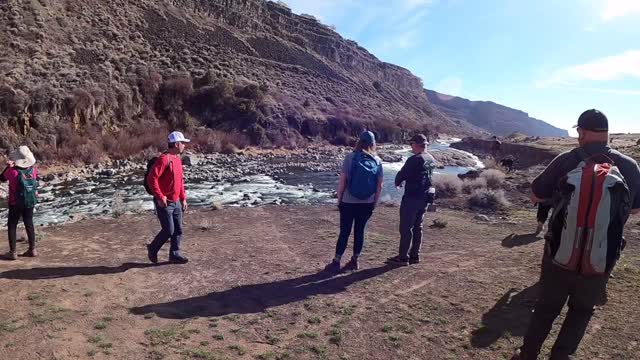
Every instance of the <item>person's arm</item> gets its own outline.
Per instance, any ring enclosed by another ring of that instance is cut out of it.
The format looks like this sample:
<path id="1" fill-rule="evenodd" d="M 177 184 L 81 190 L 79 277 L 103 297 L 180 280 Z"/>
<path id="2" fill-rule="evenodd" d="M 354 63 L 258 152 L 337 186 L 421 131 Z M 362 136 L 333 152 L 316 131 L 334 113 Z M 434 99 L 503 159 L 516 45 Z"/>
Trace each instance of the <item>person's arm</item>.
<path id="1" fill-rule="evenodd" d="M 380 174 L 378 178 L 378 181 L 375 195 L 374 200 L 374 207 L 378 204 L 380 197 L 383 185 L 384 176 L 383 172 L 383 168 L 381 164 L 380 166 Z"/>
<path id="2" fill-rule="evenodd" d="M 185 188 L 184 183 L 184 178 L 183 176 L 182 188 L 181 186 L 180 194 L 179 198 L 182 204 L 182 208 L 183 212 L 186 212 L 188 208 L 188 206 Z"/>
<path id="3" fill-rule="evenodd" d="M 15 166 L 14 162 L 10 160 L 8 160 L 7 163 L 7 165 L 0 175 L 0 182 L 7 182 L 8 180 L 5 175 L 7 171 Z"/>
<path id="4" fill-rule="evenodd" d="M 337 195 L 338 203 L 339 205 L 342 201 L 345 189 L 346 189 L 348 179 L 348 175 L 351 169 L 350 168 L 352 164 L 353 158 L 353 153 L 346 156 L 342 164 L 341 169 L 340 175 L 337 186 Z"/>
<path id="5" fill-rule="evenodd" d="M 558 182 L 559 178 L 563 176 L 563 163 L 567 158 L 567 153 L 563 153 L 556 157 L 545 169 L 540 175 L 538 175 L 531 185 L 531 201 L 535 203 L 540 203 L 548 199 L 552 198 L 553 194 Z"/>
<path id="6" fill-rule="evenodd" d="M 160 177 L 164 172 L 168 165 L 168 160 L 166 156 L 159 156 L 153 165 L 153 166 L 149 173 L 147 180 L 148 184 L 155 199 L 157 199 L 162 207 L 167 207 L 167 198 L 162 192 L 160 188 L 159 181 Z"/>
<path id="7" fill-rule="evenodd" d="M 631 214 L 636 215 L 640 213 L 640 168 L 635 160 L 632 160 L 633 165 L 631 168 L 631 175 L 625 175 L 625 179 L 626 178 L 633 197 L 631 200 Z"/>
<path id="8" fill-rule="evenodd" d="M 408 159 L 397 174 L 395 178 L 395 186 L 397 187 L 401 187 L 403 182 L 406 181 L 413 165 L 414 160 L 413 156 Z"/>
<path id="9" fill-rule="evenodd" d="M 342 200 L 346 186 L 347 179 L 347 175 L 343 172 L 341 172 L 338 183 L 337 188 L 337 194 L 338 203 L 339 205 L 342 201 Z"/>

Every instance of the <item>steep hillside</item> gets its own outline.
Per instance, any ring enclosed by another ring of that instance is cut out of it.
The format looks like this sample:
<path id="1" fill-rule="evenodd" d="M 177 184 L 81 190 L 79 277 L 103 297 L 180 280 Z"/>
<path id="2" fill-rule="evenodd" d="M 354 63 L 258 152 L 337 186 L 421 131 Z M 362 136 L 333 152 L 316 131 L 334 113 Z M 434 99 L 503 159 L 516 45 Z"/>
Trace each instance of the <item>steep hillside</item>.
<path id="1" fill-rule="evenodd" d="M 472 101 L 462 98 L 441 94 L 431 90 L 425 90 L 430 103 L 445 114 L 454 119 L 464 120 L 495 135 L 506 136 L 517 132 L 532 136 L 566 137 L 568 134 L 567 130 L 557 128 L 543 121 L 530 117 L 527 113 L 498 104 L 492 102 L 478 101 Z"/>
<path id="2" fill-rule="evenodd" d="M 25 140 L 31 142 L 40 157 L 80 157 L 85 161 L 95 161 L 104 151 L 116 157 L 158 145 L 165 128 L 185 129 L 195 135 L 201 147 L 217 148 L 222 143 L 295 146 L 316 139 L 327 139 L 335 143 L 344 143 L 365 127 L 376 131 L 383 141 L 400 141 L 412 130 L 469 134 L 478 131 L 461 120 L 451 120 L 431 107 L 419 79 L 405 69 L 380 61 L 364 49 L 311 17 L 295 15 L 286 7 L 273 2 L 258 0 L 84 0 L 10 0 L 0 3 L 0 129 L 8 135 L 0 139 L 0 148 L 7 148 Z"/>

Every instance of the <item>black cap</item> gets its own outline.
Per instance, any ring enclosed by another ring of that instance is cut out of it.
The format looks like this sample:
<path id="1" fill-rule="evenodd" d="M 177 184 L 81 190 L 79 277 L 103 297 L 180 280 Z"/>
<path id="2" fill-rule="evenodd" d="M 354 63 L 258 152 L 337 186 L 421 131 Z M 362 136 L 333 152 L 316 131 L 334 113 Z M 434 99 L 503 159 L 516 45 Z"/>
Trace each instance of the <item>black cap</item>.
<path id="1" fill-rule="evenodd" d="M 421 134 L 416 134 L 410 139 L 410 143 L 414 143 L 422 145 L 424 145 L 428 144 L 428 140 L 427 140 L 426 136 L 425 136 Z"/>
<path id="2" fill-rule="evenodd" d="M 597 132 L 608 132 L 608 120 L 606 116 L 600 111 L 595 109 L 591 109 L 586 111 L 581 114 L 578 120 L 578 124 L 573 128 L 578 128 L 590 131 Z"/>

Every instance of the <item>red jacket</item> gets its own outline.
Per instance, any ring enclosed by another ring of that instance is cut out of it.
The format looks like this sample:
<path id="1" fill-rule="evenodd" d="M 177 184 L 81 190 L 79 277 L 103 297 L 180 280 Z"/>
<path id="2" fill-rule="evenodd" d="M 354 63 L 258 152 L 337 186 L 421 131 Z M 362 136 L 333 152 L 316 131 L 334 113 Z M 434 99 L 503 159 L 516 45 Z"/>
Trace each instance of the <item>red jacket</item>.
<path id="1" fill-rule="evenodd" d="M 149 173 L 147 180 L 152 193 L 156 199 L 160 199 L 166 197 L 168 201 L 174 202 L 186 200 L 186 195 L 184 187 L 183 168 L 182 162 L 180 156 L 166 153 L 158 157 Z"/>
<path id="2" fill-rule="evenodd" d="M 13 167 L 7 167 L 0 176 L 0 182 L 8 181 L 9 185 L 8 193 L 9 201 L 9 206 L 14 206 L 17 204 L 18 192 L 18 180 L 19 173 L 17 168 Z M 38 174 L 36 166 L 33 166 L 32 175 L 33 177 L 37 178 Z"/>

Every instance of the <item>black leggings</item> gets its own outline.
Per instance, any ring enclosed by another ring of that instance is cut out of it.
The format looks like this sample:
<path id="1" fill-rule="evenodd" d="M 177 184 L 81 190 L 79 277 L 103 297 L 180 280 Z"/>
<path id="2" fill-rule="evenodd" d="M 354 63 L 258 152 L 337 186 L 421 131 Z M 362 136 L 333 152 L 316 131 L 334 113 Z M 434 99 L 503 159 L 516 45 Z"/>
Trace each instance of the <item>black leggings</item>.
<path id="1" fill-rule="evenodd" d="M 15 206 L 9 206 L 8 223 L 8 236 L 11 253 L 16 251 L 17 231 L 17 226 L 21 218 L 22 218 L 26 231 L 29 243 L 29 249 L 35 249 L 35 230 L 33 222 L 33 215 L 34 209 L 30 208 L 22 209 Z"/>

